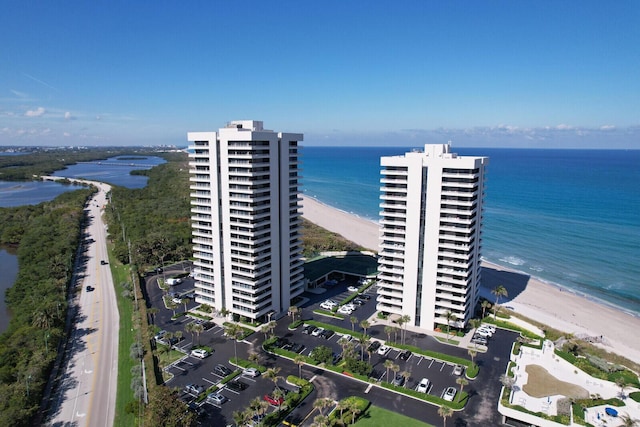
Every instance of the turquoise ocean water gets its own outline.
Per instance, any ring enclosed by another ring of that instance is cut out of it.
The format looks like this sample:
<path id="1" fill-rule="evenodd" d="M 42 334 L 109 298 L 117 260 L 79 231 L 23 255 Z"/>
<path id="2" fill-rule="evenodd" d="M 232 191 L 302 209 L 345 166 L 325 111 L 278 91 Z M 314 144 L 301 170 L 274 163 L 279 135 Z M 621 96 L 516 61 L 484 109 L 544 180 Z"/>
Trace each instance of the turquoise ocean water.
<path id="1" fill-rule="evenodd" d="M 568 290 L 620 308 L 640 316 L 640 183 L 640 150 L 553 150 L 533 149 L 457 148 L 451 150 L 461 155 L 486 156 L 490 158 L 487 180 L 483 242 L 483 258 L 490 262 L 517 270 Z M 305 147 L 302 151 L 303 193 L 338 209 L 375 221 L 379 220 L 380 156 L 402 155 L 414 147 Z"/>

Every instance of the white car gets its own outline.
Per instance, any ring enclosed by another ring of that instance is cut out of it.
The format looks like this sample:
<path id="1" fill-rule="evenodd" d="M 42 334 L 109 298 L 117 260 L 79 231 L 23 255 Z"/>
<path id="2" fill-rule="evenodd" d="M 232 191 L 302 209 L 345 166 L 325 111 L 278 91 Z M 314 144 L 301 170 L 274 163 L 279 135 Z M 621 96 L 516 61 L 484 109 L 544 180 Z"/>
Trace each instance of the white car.
<path id="1" fill-rule="evenodd" d="M 328 303 L 326 301 L 322 303 L 321 302 L 320 307 L 326 310 L 331 310 L 336 306 Z"/>
<path id="2" fill-rule="evenodd" d="M 448 387 L 445 391 L 443 395 L 443 399 L 447 401 L 453 401 L 455 397 L 456 393 L 456 389 L 453 387 Z"/>
<path id="3" fill-rule="evenodd" d="M 256 377 L 260 375 L 260 371 L 258 369 L 254 368 L 247 368 L 243 370 L 242 375 L 245 376 L 252 377 Z"/>
<path id="4" fill-rule="evenodd" d="M 318 337 L 325 329 L 321 327 L 317 327 L 311 334 L 313 336 Z"/>
<path id="5" fill-rule="evenodd" d="M 344 342 L 348 342 L 352 340 L 352 336 L 348 334 L 344 334 L 338 341 L 338 343 Z"/>
<path id="6" fill-rule="evenodd" d="M 355 286 L 349 286 L 347 289 L 347 291 L 352 292 L 358 292 L 359 290 L 359 288 Z"/>
<path id="7" fill-rule="evenodd" d="M 349 315 L 353 313 L 354 310 L 346 306 L 342 306 L 336 311 L 341 314 L 345 314 Z"/>
<path id="8" fill-rule="evenodd" d="M 195 357 L 203 359 L 209 356 L 210 353 L 207 351 L 203 349 L 195 349 L 191 351 L 191 355 Z"/>
<path id="9" fill-rule="evenodd" d="M 430 381 L 426 378 L 422 378 L 421 380 L 416 387 L 415 391 L 423 393 L 427 393 L 430 385 Z"/>
<path id="10" fill-rule="evenodd" d="M 377 351 L 378 354 L 381 355 L 386 355 L 391 349 L 391 348 L 385 345 L 382 345 Z"/>
<path id="11" fill-rule="evenodd" d="M 485 329 L 479 329 L 474 333 L 485 338 L 488 338 L 492 336 L 492 333 L 489 331 Z"/>

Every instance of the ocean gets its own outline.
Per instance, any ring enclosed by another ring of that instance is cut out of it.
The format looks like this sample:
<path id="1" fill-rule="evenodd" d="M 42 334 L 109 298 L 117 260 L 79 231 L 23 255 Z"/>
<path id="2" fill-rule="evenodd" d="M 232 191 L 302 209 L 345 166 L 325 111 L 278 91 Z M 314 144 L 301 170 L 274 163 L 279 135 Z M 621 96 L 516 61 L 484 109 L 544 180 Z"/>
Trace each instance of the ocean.
<path id="1" fill-rule="evenodd" d="M 495 148 L 457 148 L 453 145 L 451 150 L 461 155 L 488 156 L 490 160 L 487 172 L 484 226 L 483 231 L 483 257 L 486 261 L 516 270 L 535 277 L 540 280 L 640 316 L 640 180 L 640 150 L 499 149 Z M 302 150 L 302 190 L 304 194 L 336 208 L 377 222 L 379 218 L 380 156 L 401 155 L 415 147 L 314 147 L 304 146 Z"/>

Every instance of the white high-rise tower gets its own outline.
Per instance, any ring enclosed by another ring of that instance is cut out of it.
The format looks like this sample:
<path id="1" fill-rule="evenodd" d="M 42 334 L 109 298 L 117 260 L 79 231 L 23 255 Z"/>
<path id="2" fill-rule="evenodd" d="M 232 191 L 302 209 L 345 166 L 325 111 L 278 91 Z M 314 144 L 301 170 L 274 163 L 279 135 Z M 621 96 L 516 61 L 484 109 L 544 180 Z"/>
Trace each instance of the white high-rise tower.
<path id="1" fill-rule="evenodd" d="M 460 156 L 450 152 L 449 144 L 429 144 L 421 151 L 411 152 L 401 156 L 382 157 L 380 240 L 377 310 L 410 317 L 409 324 L 432 331 L 437 324 L 446 325 L 448 312 L 451 326 L 463 327 L 472 317 L 479 297 L 481 242 L 485 172 L 489 159 L 485 157 Z"/>
<path id="2" fill-rule="evenodd" d="M 273 314 L 277 315 L 287 311 L 292 298 L 304 292 L 304 283 L 302 253 L 298 165 L 299 143 L 304 137 L 300 133 L 279 133 L 264 129 L 261 121 L 244 120 L 231 122 L 217 132 L 188 132 L 190 155 L 191 220 L 195 263 L 196 301 L 246 318 L 266 320 Z"/>

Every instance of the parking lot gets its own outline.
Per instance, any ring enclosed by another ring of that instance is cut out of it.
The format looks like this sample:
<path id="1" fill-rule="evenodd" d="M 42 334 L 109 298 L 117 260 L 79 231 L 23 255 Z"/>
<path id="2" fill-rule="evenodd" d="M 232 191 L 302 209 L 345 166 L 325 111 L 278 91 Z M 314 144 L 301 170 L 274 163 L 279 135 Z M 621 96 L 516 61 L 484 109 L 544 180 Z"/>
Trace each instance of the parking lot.
<path id="1" fill-rule="evenodd" d="M 198 320 L 185 315 L 172 320 L 173 311 L 165 307 L 162 298 L 163 292 L 154 281 L 158 276 L 149 276 L 147 282 L 148 298 L 159 311 L 153 316 L 158 329 L 163 329 L 174 334 L 180 330 L 183 338 L 177 345 L 186 355 L 166 369 L 172 376 L 165 385 L 179 389 L 181 398 L 201 413 L 204 425 L 224 425 L 233 424 L 232 412 L 245 410 L 251 401 L 256 398 L 264 402 L 266 395 L 272 394 L 274 387 L 273 382 L 261 376 L 255 378 L 240 375 L 237 379 L 239 383 L 227 385 L 219 393 L 225 400 L 219 403 L 205 399 L 197 402 L 196 393 L 185 390 L 188 385 L 200 386 L 206 389 L 220 382 L 224 377 L 214 370 L 219 363 L 233 370 L 228 361 L 234 357 L 234 344 L 223 335 L 222 318 L 214 319 L 214 325 L 196 336 L 186 332 L 188 324 Z M 301 376 L 314 380 L 317 388 L 300 406 L 294 413 L 297 422 L 301 422 L 313 409 L 313 401 L 317 397 L 330 397 L 336 400 L 353 395 L 359 395 L 378 405 L 394 411 L 402 410 L 405 414 L 434 423 L 441 422 L 435 406 L 412 399 L 394 400 L 392 392 L 355 381 L 345 376 L 304 365 Z M 415 389 L 423 378 L 429 379 L 428 393 L 440 397 L 448 387 L 460 388 L 455 382 L 459 375 L 454 374 L 454 365 L 419 355 L 411 354 L 403 358 L 400 350 L 391 347 L 387 354 L 378 354 L 377 350 L 371 352 L 370 361 L 373 367 L 372 377 L 382 381 L 393 381 L 394 371 L 385 367 L 385 361 L 389 360 L 396 364 L 398 373 L 408 372 L 405 388 Z M 323 316 L 313 312 L 326 299 L 341 301 L 353 293 L 346 288 L 353 283 L 340 282 L 322 294 L 306 293 L 307 302 L 302 305 L 302 318 L 361 332 L 360 320 L 369 319 L 371 324 L 367 329 L 367 335 L 382 343 L 387 339 L 383 324 L 375 318 L 375 289 L 370 288 L 365 292 L 371 298 L 342 319 Z M 277 323 L 275 334 L 288 341 L 290 346 L 299 345 L 299 353 L 307 355 L 316 347 L 324 344 L 337 354 L 342 354 L 343 348 L 339 341 L 341 334 L 333 334 L 327 338 L 303 332 L 302 325 L 293 331 L 287 328 L 291 321 L 291 317 L 282 317 Z M 238 356 L 247 359 L 249 352 L 258 354 L 262 366 L 280 368 L 279 376 L 298 375 L 299 367 L 289 360 L 266 353 L 260 348 L 265 335 L 257 331 L 245 341 L 236 343 Z M 406 343 L 418 347 L 469 359 L 466 348 L 459 348 L 443 344 L 424 334 L 406 331 Z M 190 355 L 191 348 L 198 343 L 213 349 L 212 354 L 203 359 Z M 175 288 L 184 293 L 189 292 L 193 287 L 193 280 L 187 279 Z M 485 388 L 486 395 L 497 394 L 499 387 L 497 381 Z M 474 393 L 478 382 L 477 378 L 464 390 Z M 277 382 L 280 387 L 293 388 L 282 379 Z M 362 354 L 363 360 L 369 361 L 369 353 L 365 350 Z M 509 353 L 506 344 L 500 346 L 500 351 Z M 355 342 L 355 351 L 362 352 L 361 345 Z M 460 420 L 466 417 L 462 412 L 454 416 Z M 276 406 L 270 405 L 267 412 L 277 410 Z"/>

